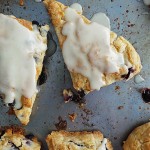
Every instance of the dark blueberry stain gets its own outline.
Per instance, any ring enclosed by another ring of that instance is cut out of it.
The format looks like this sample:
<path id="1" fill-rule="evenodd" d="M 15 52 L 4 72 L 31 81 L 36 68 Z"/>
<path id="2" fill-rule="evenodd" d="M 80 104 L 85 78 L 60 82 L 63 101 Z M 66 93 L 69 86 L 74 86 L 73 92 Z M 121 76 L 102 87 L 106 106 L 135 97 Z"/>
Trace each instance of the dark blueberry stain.
<path id="1" fill-rule="evenodd" d="M 128 74 L 120 76 L 123 78 L 127 80 L 130 76 L 130 74 L 134 72 L 135 71 L 132 67 L 128 69 Z"/>
<path id="2" fill-rule="evenodd" d="M 32 23 L 32 25 L 36 25 L 40 27 L 41 26 L 38 21 L 33 20 Z"/>
<path id="3" fill-rule="evenodd" d="M 149 88 L 146 88 L 142 89 L 142 93 L 141 91 L 143 100 L 145 103 L 150 103 L 150 89 Z"/>
<path id="4" fill-rule="evenodd" d="M 14 99 L 13 103 L 8 103 L 9 108 L 10 107 L 14 107 L 16 103 L 15 104 L 15 100 Z"/>
<path id="5" fill-rule="evenodd" d="M 46 58 L 50 57 L 55 53 L 57 49 L 57 45 L 53 38 L 52 34 L 50 33 L 52 32 L 48 32 L 47 37 L 48 41 L 47 46 L 48 44 L 48 48 L 46 52 L 46 57 L 45 55 Z M 45 60 L 46 60 L 46 59 L 45 58 Z"/>
<path id="6" fill-rule="evenodd" d="M 43 66 L 41 74 L 39 77 L 38 82 L 37 82 L 39 86 L 44 85 L 42 84 L 46 83 L 48 74 L 46 69 L 45 66 Z"/>
<path id="7" fill-rule="evenodd" d="M 13 102 L 14 103 L 8 103 L 8 106 L 12 108 L 14 108 L 16 104 L 15 98 Z M 22 105 L 21 107 L 16 110 L 21 110 L 22 109 Z"/>
<path id="8" fill-rule="evenodd" d="M 74 144 L 78 146 L 79 147 L 85 147 L 85 145 L 81 144 L 79 144 L 73 141 L 69 141 L 69 142 Z"/>
<path id="9" fill-rule="evenodd" d="M 77 91 L 77 92 L 70 89 L 66 89 L 66 91 L 70 94 L 65 93 L 63 94 L 64 98 L 64 100 L 66 103 L 72 101 L 79 104 L 85 103 L 85 99 L 84 98 L 85 94 L 84 90 Z"/>
<path id="10" fill-rule="evenodd" d="M 26 138 L 31 140 L 35 137 L 34 136 L 33 134 L 29 134 L 25 136 Z"/>
<path id="11" fill-rule="evenodd" d="M 10 144 L 13 149 L 14 150 L 19 150 L 19 147 L 18 147 L 13 143 L 11 141 L 7 142 Z"/>
<path id="12" fill-rule="evenodd" d="M 5 133 L 5 131 L 3 130 L 1 130 L 0 135 L 0 139 Z"/>

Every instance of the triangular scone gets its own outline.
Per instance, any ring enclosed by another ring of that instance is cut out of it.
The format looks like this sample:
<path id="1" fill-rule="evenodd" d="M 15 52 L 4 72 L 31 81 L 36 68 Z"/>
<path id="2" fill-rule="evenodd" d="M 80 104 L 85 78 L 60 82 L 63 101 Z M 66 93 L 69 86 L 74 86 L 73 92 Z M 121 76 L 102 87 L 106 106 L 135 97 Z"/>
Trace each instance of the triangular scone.
<path id="1" fill-rule="evenodd" d="M 123 150 L 149 150 L 150 148 L 150 122 L 147 123 L 142 125 L 134 129 L 128 137 L 126 141 L 124 141 Z"/>
<path id="2" fill-rule="evenodd" d="M 24 130 L 18 127 L 2 127 L 0 130 L 0 150 L 40 150 L 41 148 L 41 144 L 34 135 L 31 134 L 25 135 Z"/>
<path id="3" fill-rule="evenodd" d="M 100 131 L 86 132 L 87 131 L 79 132 L 75 132 L 57 131 L 53 131 L 52 133 L 47 136 L 46 140 L 49 150 L 82 150 L 80 149 L 87 150 L 91 150 L 102 149 L 113 150 L 112 144 L 111 143 L 108 139 L 104 138 L 102 133 Z"/>
<path id="4" fill-rule="evenodd" d="M 35 78 L 33 77 L 35 81 L 34 83 L 37 84 L 37 81 L 41 73 L 43 65 L 43 61 L 47 47 L 47 34 L 49 30 L 49 26 L 48 25 L 42 26 L 37 27 L 36 24 L 33 28 L 33 23 L 25 20 L 16 18 L 13 16 L 6 16 L 9 17 L 12 19 L 17 20 L 21 26 L 25 27 L 27 30 L 31 31 L 36 30 L 35 33 L 36 31 L 35 35 L 40 42 L 45 46 L 45 50 L 39 51 L 41 52 L 36 52 L 36 55 L 34 55 L 35 72 Z M 11 103 L 6 103 L 7 105 L 12 107 L 14 111 L 15 114 L 20 121 L 23 125 L 27 125 L 30 119 L 30 116 L 32 112 L 32 108 L 35 100 L 36 98 L 37 93 L 37 89 L 35 90 L 36 92 L 30 97 L 32 98 L 27 98 L 23 95 L 20 95 L 20 97 L 21 97 L 19 101 L 21 102 L 21 107 L 17 109 L 14 107 L 16 103 L 15 100 Z M 17 54 L 14 54 L 16 58 L 20 56 L 16 53 Z M 27 83 L 27 81 L 26 80 L 25 84 L 29 85 L 31 83 Z M 4 96 L 5 97 L 5 94 L 1 91 L 0 91 Z M 21 32 L 19 36 L 22 36 L 22 34 Z M 15 44 L 17 44 L 16 39 L 14 42 L 16 42 Z M 0 86 L 3 86 L 3 84 L 0 84 Z M 32 51 L 31 53 L 31 58 L 32 56 Z M 17 34 L 16 32 L 16 36 L 18 36 Z M 29 44 L 31 43 L 27 43 L 25 44 Z M 16 71 L 18 71 L 18 72 L 22 69 Z M 32 74 L 32 72 L 29 73 Z M 7 42 L 7 37 L 6 40 Z M 31 41 L 32 43 L 32 38 Z M 14 49 L 9 49 L 12 50 Z M 11 70 L 10 73 L 11 75 Z M 28 61 L 27 59 L 26 61 Z M 28 65 L 27 67 L 29 67 Z M 35 28 L 37 29 L 34 29 Z M 34 47 L 34 44 L 33 45 Z M 13 57 L 12 58 L 13 60 Z M 17 92 L 17 89 L 16 90 Z M 9 98 L 8 99 L 9 101 Z"/>
<path id="5" fill-rule="evenodd" d="M 104 86 L 109 85 L 117 81 L 125 79 L 129 79 L 133 77 L 135 75 L 140 72 L 141 68 L 142 68 L 140 58 L 139 56 L 132 45 L 124 38 L 120 36 L 121 37 L 117 37 L 117 34 L 113 32 L 110 32 L 110 40 L 111 48 L 113 48 L 116 53 L 123 55 L 124 60 L 128 61 L 130 65 L 131 66 L 126 69 L 120 67 L 119 72 L 112 73 L 106 74 L 104 72 L 102 79 L 104 83 L 103 87 Z M 44 2 L 47 8 L 53 24 L 55 28 L 59 41 L 60 47 L 63 49 L 64 42 L 66 41 L 67 37 L 62 34 L 62 32 L 63 26 L 67 23 L 65 19 L 65 11 L 68 7 L 61 3 L 54 0 L 44 0 Z M 88 93 L 89 92 L 93 90 L 90 85 L 90 82 L 88 78 L 80 73 L 74 71 L 70 71 L 69 69 L 73 83 L 74 88 L 77 90 L 83 90 Z M 92 23 L 89 20 L 79 13 L 77 14 L 83 19 L 84 23 L 88 24 Z M 73 58 L 67 58 L 71 60 Z"/>

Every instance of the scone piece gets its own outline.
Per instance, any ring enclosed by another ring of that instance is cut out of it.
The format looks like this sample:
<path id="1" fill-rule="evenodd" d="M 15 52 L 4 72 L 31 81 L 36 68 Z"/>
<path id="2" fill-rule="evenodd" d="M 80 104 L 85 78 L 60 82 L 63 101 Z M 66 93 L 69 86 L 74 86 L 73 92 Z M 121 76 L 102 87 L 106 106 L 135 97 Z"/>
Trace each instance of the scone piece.
<path id="1" fill-rule="evenodd" d="M 100 35 L 105 30 L 106 34 L 104 32 L 104 39 L 109 41 L 107 46 L 111 48 L 111 52 L 115 55 L 112 60 L 112 55 L 107 59 L 107 48 L 106 51 L 104 52 L 97 51 L 97 47 L 94 48 L 96 41 L 93 45 L 85 41 L 92 36 L 91 32 L 94 28 L 94 26 L 98 28 L 95 22 L 94 24 L 89 20 L 85 17 L 76 11 L 68 7 L 61 3 L 54 0 L 43 0 L 47 8 L 58 37 L 60 46 L 62 49 L 63 56 L 68 69 L 71 75 L 72 80 L 74 88 L 79 91 L 83 90 L 87 93 L 94 90 L 99 90 L 101 87 L 109 85 L 117 81 L 121 80 L 126 79 L 126 80 L 131 78 L 135 75 L 140 72 L 141 68 L 142 68 L 140 58 L 134 48 L 126 39 L 121 36 L 118 37 L 116 33 L 109 31 L 107 38 L 109 37 L 109 39 L 105 39 L 105 37 L 108 31 L 105 26 L 99 25 L 99 27 L 104 30 L 100 30 Z M 115 65 L 118 66 L 118 71 L 112 71 L 116 67 L 111 65 L 115 62 L 114 60 L 119 58 L 120 56 L 123 61 L 122 65 L 120 61 L 115 61 L 120 63 Z M 89 31 L 84 30 L 84 25 L 86 29 L 88 28 L 86 25 L 92 26 L 93 28 Z M 97 36 L 99 41 L 98 33 L 94 33 L 93 39 Z M 104 47 L 103 43 L 98 43 L 99 47 Z M 103 55 L 104 53 L 105 57 L 106 57 L 103 63 L 101 63 L 104 59 Z M 92 45 L 90 49 L 87 48 L 90 44 Z M 73 22 L 75 15 L 77 19 Z M 83 48 L 84 42 L 87 44 Z M 90 52 L 84 52 L 88 49 Z M 90 67 L 90 71 L 86 72 Z M 96 74 L 97 70 L 101 70 Z M 81 51 L 75 51 L 76 49 Z M 68 25 L 68 30 L 66 29 Z M 86 54 L 86 59 L 84 58 Z M 71 15 L 68 13 L 71 12 Z M 68 49 L 66 50 L 66 46 Z M 67 51 L 67 55 L 65 52 Z M 68 48 L 70 46 L 70 50 L 69 48 Z"/>
<path id="2" fill-rule="evenodd" d="M 12 107 L 17 117 L 21 122 L 22 124 L 27 125 L 29 121 L 32 110 L 33 105 L 36 98 L 37 92 L 38 92 L 36 87 L 37 81 L 41 73 L 43 65 L 43 61 L 47 47 L 47 34 L 49 30 L 49 25 L 42 26 L 38 26 L 33 23 L 29 21 L 17 18 L 13 16 L 8 16 L 1 14 L 0 15 L 0 54 L 0 70 L 1 68 L 0 77 L 0 94 L 6 105 Z"/>
<path id="3" fill-rule="evenodd" d="M 7 128 L 8 127 L 1 129 L 0 134 L 0 150 L 39 150 L 41 149 L 41 145 L 40 142 L 38 142 L 37 138 L 32 135 L 24 135 L 24 131 L 21 129 L 13 127 Z"/>
<path id="4" fill-rule="evenodd" d="M 124 142 L 123 149 L 126 150 L 150 150 L 150 122 L 148 123 L 147 123 L 138 127 L 132 131 L 132 132 L 128 137 L 126 141 Z"/>
<path id="5" fill-rule="evenodd" d="M 58 131 L 53 131 L 52 133 L 47 136 L 46 140 L 49 150 L 113 150 L 113 148 L 110 141 L 108 139 L 104 138 L 102 133 L 98 131 L 90 132 L 85 132 L 87 131 L 81 132 L 76 132 Z"/>

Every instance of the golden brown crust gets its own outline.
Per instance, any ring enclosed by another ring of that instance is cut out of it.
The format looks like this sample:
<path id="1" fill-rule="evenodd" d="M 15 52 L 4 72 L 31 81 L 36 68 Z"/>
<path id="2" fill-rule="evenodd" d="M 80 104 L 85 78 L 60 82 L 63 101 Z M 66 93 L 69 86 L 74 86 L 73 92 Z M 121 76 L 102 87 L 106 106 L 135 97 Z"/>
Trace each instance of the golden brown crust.
<path id="1" fill-rule="evenodd" d="M 32 110 L 33 105 L 36 98 L 36 92 L 30 99 L 23 96 L 21 98 L 22 104 L 22 108 L 18 110 L 13 109 L 15 110 L 14 111 L 17 117 L 21 122 L 23 125 L 27 125 L 29 121 Z M 40 55 L 38 62 L 36 62 L 36 81 L 38 80 L 39 76 L 41 73 L 43 65 L 43 61 L 45 54 L 45 52 L 42 52 Z M 32 22 L 26 20 L 20 19 L 13 17 L 15 19 L 21 24 L 25 27 L 29 29 L 29 30 L 33 30 L 32 23 Z M 45 42 L 47 42 L 46 40 Z"/>
<path id="2" fill-rule="evenodd" d="M 81 149 L 86 150 L 93 150 L 99 147 L 101 144 L 104 138 L 102 133 L 100 131 L 86 132 L 88 131 L 79 132 L 75 132 L 57 131 L 53 131 L 52 133 L 47 136 L 46 141 L 49 148 L 49 150 L 77 150 Z M 106 146 L 108 150 L 113 150 L 113 148 L 109 139 L 106 145 Z M 78 146 L 81 145 L 83 146 Z"/>
<path id="3" fill-rule="evenodd" d="M 148 123 L 147 123 L 138 127 L 132 131 L 132 132 L 124 143 L 123 148 L 125 150 L 150 150 L 150 122 Z"/>
<path id="4" fill-rule="evenodd" d="M 130 75 L 129 79 L 133 77 L 135 75 L 140 72 L 141 68 L 142 68 L 140 58 L 139 56 L 132 45 L 125 39 L 122 37 L 118 37 L 116 36 L 118 35 L 113 32 L 111 32 L 111 46 L 117 51 L 121 51 L 126 59 L 131 63 L 132 67 L 135 71 Z M 54 26 L 59 40 L 60 46 L 62 49 L 63 44 L 66 39 L 66 38 L 62 33 L 62 29 L 65 22 L 64 13 L 67 6 L 66 6 L 61 3 L 54 0 L 44 0 L 44 2 L 48 10 L 50 17 L 51 15 L 52 22 Z M 82 89 L 87 93 L 91 91 L 90 83 L 88 79 L 82 75 L 78 73 L 72 72 L 70 72 L 73 83 L 73 85 L 76 90 L 80 90 Z M 106 83 L 106 85 L 108 85 L 120 80 L 123 80 L 122 75 L 127 74 L 125 70 L 122 68 L 120 68 L 120 73 L 106 74 L 103 75 L 103 79 Z M 88 19 L 81 15 L 86 24 L 91 22 Z"/>
<path id="5" fill-rule="evenodd" d="M 24 150 L 39 150 L 41 149 L 41 145 L 40 142 L 38 142 L 37 138 L 32 135 L 32 138 L 30 134 L 30 136 L 25 136 L 24 131 L 22 128 L 16 127 L 12 126 L 14 127 L 1 127 L 0 130 L 0 149 L 11 149 L 15 148 L 13 149 Z M 31 137 L 30 139 L 27 137 Z"/>

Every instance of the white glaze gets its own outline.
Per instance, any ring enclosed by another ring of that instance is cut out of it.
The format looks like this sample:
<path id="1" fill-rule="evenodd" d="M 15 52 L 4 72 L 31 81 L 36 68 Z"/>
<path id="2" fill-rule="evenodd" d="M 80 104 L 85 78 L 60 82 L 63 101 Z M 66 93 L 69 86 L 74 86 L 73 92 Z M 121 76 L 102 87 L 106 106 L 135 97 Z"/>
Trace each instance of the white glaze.
<path id="1" fill-rule="evenodd" d="M 99 13 L 94 14 L 92 18 L 91 19 L 92 22 L 95 22 L 104 26 L 110 29 L 110 20 L 106 14 L 104 13 L 99 12 Z"/>
<path id="2" fill-rule="evenodd" d="M 64 26 L 62 31 L 63 35 L 67 36 L 67 38 L 63 45 L 63 51 L 62 49 L 64 59 L 66 64 L 68 68 L 71 72 L 76 72 L 81 74 L 89 79 L 91 89 L 95 89 L 99 90 L 100 88 L 106 84 L 103 80 L 103 75 L 104 73 L 108 74 L 111 73 L 118 72 L 121 66 L 125 66 L 124 63 L 124 59 L 122 54 L 117 52 L 111 48 L 110 43 L 110 30 L 107 28 L 94 22 L 90 24 L 86 24 L 81 17 L 76 11 L 70 8 L 67 8 L 65 12 L 65 18 L 67 22 Z"/>
<path id="3" fill-rule="evenodd" d="M 107 139 L 105 137 L 101 144 L 97 150 L 106 150 Z"/>
<path id="4" fill-rule="evenodd" d="M 15 100 L 15 108 L 17 109 L 21 107 L 22 105 L 20 100 L 22 95 L 26 97 L 27 98 L 31 98 L 36 91 L 37 91 L 36 86 L 36 78 L 35 80 L 36 72 L 36 63 L 34 57 L 34 56 L 39 57 L 39 54 L 47 49 L 47 45 L 43 43 L 43 41 L 42 37 L 36 27 L 34 27 L 33 31 L 31 31 L 22 25 L 16 20 L 11 17 L 0 14 L 0 67 L 1 71 L 0 72 L 0 92 L 6 95 L 4 101 L 6 104 L 11 103 Z"/>
<path id="5" fill-rule="evenodd" d="M 139 84 L 140 83 L 145 81 L 143 77 L 140 75 L 136 75 L 134 78 L 135 83 Z"/>
<path id="6" fill-rule="evenodd" d="M 78 12 L 82 14 L 83 10 L 82 6 L 78 3 L 75 3 L 71 5 L 70 8 L 72 8 L 76 10 Z"/>
<path id="7" fill-rule="evenodd" d="M 150 0 L 143 0 L 145 5 L 150 5 Z"/>

